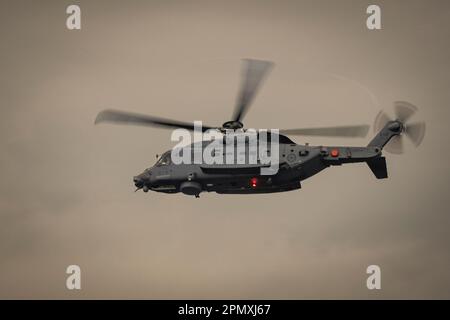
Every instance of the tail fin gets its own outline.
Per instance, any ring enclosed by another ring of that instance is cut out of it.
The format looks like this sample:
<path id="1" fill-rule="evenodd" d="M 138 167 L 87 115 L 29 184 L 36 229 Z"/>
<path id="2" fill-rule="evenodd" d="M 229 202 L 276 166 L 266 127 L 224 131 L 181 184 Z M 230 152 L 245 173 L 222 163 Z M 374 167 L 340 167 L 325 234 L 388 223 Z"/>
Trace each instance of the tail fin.
<path id="1" fill-rule="evenodd" d="M 375 158 L 372 158 L 368 160 L 367 159 L 367 164 L 374 174 L 377 179 L 384 179 L 388 177 L 385 157 L 379 157 Z"/>

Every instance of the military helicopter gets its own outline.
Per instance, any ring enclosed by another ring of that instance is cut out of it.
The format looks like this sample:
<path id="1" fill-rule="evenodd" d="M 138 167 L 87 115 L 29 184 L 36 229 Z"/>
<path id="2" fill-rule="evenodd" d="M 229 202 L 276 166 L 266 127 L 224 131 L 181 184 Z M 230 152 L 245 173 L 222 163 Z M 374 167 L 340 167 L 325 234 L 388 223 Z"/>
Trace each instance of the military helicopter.
<path id="1" fill-rule="evenodd" d="M 380 111 L 375 120 L 374 127 L 376 134 L 367 146 L 360 147 L 342 146 L 316 146 L 296 144 L 286 135 L 349 137 L 366 137 L 370 125 L 358 125 L 312 128 L 280 129 L 275 135 L 271 132 L 270 136 L 278 141 L 278 170 L 273 174 L 261 174 L 261 169 L 269 165 L 258 160 L 254 163 L 218 163 L 214 164 L 200 163 L 187 163 L 175 164 L 172 160 L 172 151 L 165 151 L 154 165 L 132 179 L 137 190 L 184 194 L 199 197 L 201 192 L 215 192 L 221 194 L 255 194 L 281 192 L 299 189 L 302 181 L 329 167 L 350 163 L 365 162 L 378 180 L 387 178 L 386 158 L 382 155 L 382 150 L 398 154 L 403 152 L 403 136 L 408 136 L 416 148 L 422 141 L 425 134 L 425 123 L 421 121 L 411 123 L 407 121 L 419 110 L 413 104 L 398 100 L 394 105 L 395 118 L 391 119 L 386 112 Z M 213 130 L 223 133 L 224 139 L 233 135 L 238 136 L 247 132 L 242 121 L 257 91 L 273 64 L 269 61 L 245 59 L 243 64 L 242 81 L 233 116 L 219 127 L 209 126 L 202 126 L 202 132 Z M 106 122 L 176 129 L 195 130 L 194 123 L 185 122 L 122 111 L 108 109 L 99 113 L 95 120 L 95 124 Z M 195 146 L 207 147 L 212 141 L 202 141 Z M 190 147 L 195 148 L 194 143 Z"/>

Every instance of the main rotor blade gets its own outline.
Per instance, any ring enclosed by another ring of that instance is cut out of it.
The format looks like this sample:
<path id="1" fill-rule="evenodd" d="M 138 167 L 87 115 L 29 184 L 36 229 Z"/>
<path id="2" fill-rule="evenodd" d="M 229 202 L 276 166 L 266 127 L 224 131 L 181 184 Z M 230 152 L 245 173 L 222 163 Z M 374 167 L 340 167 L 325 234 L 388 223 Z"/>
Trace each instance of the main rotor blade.
<path id="1" fill-rule="evenodd" d="M 279 132 L 283 134 L 292 135 L 315 136 L 345 137 L 364 137 L 366 136 L 370 126 L 368 125 L 356 125 L 354 126 L 342 126 L 332 127 L 310 128 L 288 129 L 280 129 Z"/>
<path id="2" fill-rule="evenodd" d="M 260 60 L 246 59 L 244 61 L 244 67 L 242 75 L 242 79 L 240 91 L 238 96 L 234 113 L 232 119 L 234 121 L 241 121 L 248 109 L 257 91 L 259 86 L 266 75 L 273 65 L 273 62 Z"/>
<path id="3" fill-rule="evenodd" d="M 398 101 L 394 102 L 394 109 L 396 117 L 396 120 L 398 120 L 404 123 L 418 110 L 417 107 L 405 101 Z"/>
<path id="4" fill-rule="evenodd" d="M 100 112 L 97 116 L 95 120 L 95 124 L 103 122 L 107 122 L 123 124 L 136 125 L 170 128 L 183 128 L 189 130 L 194 130 L 194 125 L 193 123 L 177 121 L 178 120 L 167 119 L 145 115 L 134 113 L 115 110 L 108 109 Z M 206 126 L 202 126 L 202 132 L 206 131 L 210 129 L 215 129 L 214 127 Z"/>

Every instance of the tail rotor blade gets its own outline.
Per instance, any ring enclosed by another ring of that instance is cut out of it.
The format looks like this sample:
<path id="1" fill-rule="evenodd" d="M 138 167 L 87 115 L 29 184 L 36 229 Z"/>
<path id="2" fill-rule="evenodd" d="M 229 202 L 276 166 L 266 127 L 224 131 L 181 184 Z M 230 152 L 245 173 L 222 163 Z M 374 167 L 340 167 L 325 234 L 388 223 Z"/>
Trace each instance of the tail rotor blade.
<path id="1" fill-rule="evenodd" d="M 413 114 L 417 112 L 417 107 L 405 101 L 396 101 L 394 104 L 394 111 L 396 116 L 396 120 L 398 120 L 403 123 L 407 122 L 407 121 Z"/>
<path id="2" fill-rule="evenodd" d="M 412 142 L 416 147 L 420 145 L 424 137 L 425 133 L 425 122 L 417 122 L 415 123 L 407 124 L 405 128 L 405 133 L 406 135 Z"/>
<path id="3" fill-rule="evenodd" d="M 394 154 L 402 154 L 404 150 L 403 143 L 403 137 L 401 136 L 396 136 L 392 138 L 391 139 L 388 143 L 384 148 L 387 151 Z"/>
<path id="4" fill-rule="evenodd" d="M 374 132 L 379 132 L 391 119 L 384 111 L 380 111 L 377 115 L 374 122 Z"/>

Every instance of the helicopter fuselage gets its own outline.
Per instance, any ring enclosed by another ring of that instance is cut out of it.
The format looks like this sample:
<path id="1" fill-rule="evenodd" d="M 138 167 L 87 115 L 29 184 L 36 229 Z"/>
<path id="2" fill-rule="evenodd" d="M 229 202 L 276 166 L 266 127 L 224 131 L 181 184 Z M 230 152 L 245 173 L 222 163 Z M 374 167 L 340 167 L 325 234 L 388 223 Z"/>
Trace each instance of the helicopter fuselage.
<path id="1" fill-rule="evenodd" d="M 251 194 L 281 192 L 299 189 L 302 181 L 318 173 L 331 165 L 341 165 L 345 163 L 367 162 L 373 159 L 385 161 L 381 154 L 381 150 L 378 146 L 358 147 L 336 146 L 314 146 L 291 143 L 279 143 L 279 160 L 277 172 L 272 175 L 261 175 L 261 169 L 265 164 L 172 164 L 169 158 L 171 151 L 167 151 L 155 165 L 134 178 L 136 187 L 145 191 L 153 191 L 167 193 L 176 193 L 181 192 L 185 194 L 197 196 L 202 192 L 214 192 L 224 194 Z M 166 157 L 164 161 L 160 160 Z"/>

